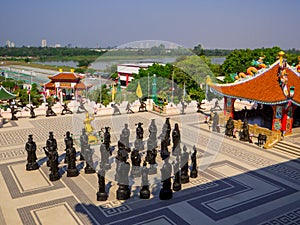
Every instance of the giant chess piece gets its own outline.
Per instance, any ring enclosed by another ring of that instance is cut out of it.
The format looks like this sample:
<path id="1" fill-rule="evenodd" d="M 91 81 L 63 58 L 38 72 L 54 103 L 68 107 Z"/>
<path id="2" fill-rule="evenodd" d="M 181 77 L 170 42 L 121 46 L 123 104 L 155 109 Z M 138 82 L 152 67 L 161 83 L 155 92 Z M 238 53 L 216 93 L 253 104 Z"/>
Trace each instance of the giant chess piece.
<path id="1" fill-rule="evenodd" d="M 109 162 L 109 158 L 112 154 L 110 147 L 110 139 L 111 137 L 109 131 L 110 127 L 105 127 L 104 136 L 104 140 L 102 144 L 100 145 L 101 161 L 101 168 L 106 169 L 104 170 L 108 170 L 112 167 L 111 166 Z"/>
<path id="2" fill-rule="evenodd" d="M 150 137 L 147 142 L 147 152 L 145 160 L 149 163 L 150 167 L 149 169 L 149 173 L 150 175 L 158 173 L 157 172 L 157 167 L 156 158 L 157 154 L 156 145 L 156 140 L 153 141 Z"/>
<path id="3" fill-rule="evenodd" d="M 150 197 L 149 183 L 148 179 L 149 169 L 147 167 L 147 163 L 148 162 L 144 161 L 142 169 L 142 180 L 140 194 L 140 198 L 143 199 L 149 199 Z"/>
<path id="4" fill-rule="evenodd" d="M 35 161 L 37 160 L 36 153 L 36 148 L 37 148 L 36 144 L 33 140 L 33 135 L 30 135 L 29 134 L 27 143 L 25 145 L 25 149 L 27 152 L 27 160 L 26 169 L 27 171 L 34 170 L 38 169 L 39 167 L 38 163 Z"/>
<path id="5" fill-rule="evenodd" d="M 135 148 L 138 150 L 144 150 L 143 137 L 144 131 L 142 125 L 144 124 L 140 122 L 137 124 L 136 133 Z"/>
<path id="6" fill-rule="evenodd" d="M 31 105 L 29 108 L 30 112 L 30 118 L 36 118 L 36 116 L 34 110 L 36 108 Z"/>
<path id="7" fill-rule="evenodd" d="M 117 180 L 119 187 L 116 193 L 118 201 L 119 200 L 128 200 L 126 199 L 130 198 L 129 179 L 128 175 L 129 175 L 130 166 L 126 158 L 121 157 L 118 163 L 117 164 L 117 171 L 116 169 L 117 175 Z"/>
<path id="8" fill-rule="evenodd" d="M 71 151 L 68 151 L 68 149 L 73 147 L 73 138 L 71 137 L 71 133 L 68 131 L 67 131 L 64 139 L 65 147 L 65 153 L 66 151 L 65 156 L 64 163 L 67 163 L 68 157 L 68 155 L 67 154 Z"/>
<path id="9" fill-rule="evenodd" d="M 49 132 L 49 137 L 46 142 L 46 146 L 42 148 L 45 150 L 45 153 L 48 158 L 47 162 L 47 166 L 50 167 L 50 160 L 48 155 L 46 154 L 49 152 L 57 151 L 57 142 L 55 138 L 54 137 L 53 132 Z"/>
<path id="10" fill-rule="evenodd" d="M 106 201 L 108 197 L 108 194 L 106 193 L 105 186 L 105 171 L 104 169 L 100 169 L 97 174 L 98 178 L 98 189 L 99 187 L 97 194 L 97 201 Z"/>
<path id="11" fill-rule="evenodd" d="M 157 127 L 155 123 L 155 119 L 152 119 L 150 125 L 148 129 L 149 133 L 149 139 L 151 139 L 152 143 L 156 148 L 157 146 Z"/>
<path id="12" fill-rule="evenodd" d="M 81 147 L 80 151 L 81 149 L 80 154 L 80 160 L 83 161 L 84 159 L 85 150 L 87 149 L 88 145 L 88 135 L 86 133 L 85 129 L 82 129 L 82 134 L 80 136 L 80 147 Z"/>
<path id="13" fill-rule="evenodd" d="M 54 112 L 52 108 L 52 104 L 50 103 L 48 103 L 47 107 L 48 107 L 46 111 L 46 117 L 55 116 L 57 116 L 55 112 Z"/>
<path id="14" fill-rule="evenodd" d="M 232 118 L 233 117 L 229 117 L 229 118 L 226 124 L 225 135 L 231 137 L 235 136 L 234 135 L 233 132 L 234 134 L 234 122 Z"/>
<path id="15" fill-rule="evenodd" d="M 175 123 L 175 126 L 172 132 L 172 140 L 173 142 L 172 153 L 175 157 L 176 156 L 180 154 L 180 147 L 181 137 L 179 128 L 178 123 Z"/>
<path id="16" fill-rule="evenodd" d="M 166 140 L 167 145 L 169 146 L 171 143 L 170 137 L 171 131 L 171 127 L 169 119 L 171 118 L 166 118 L 166 120 L 163 126 L 162 130 L 162 134 L 160 136 L 163 141 L 163 139 Z"/>
<path id="17" fill-rule="evenodd" d="M 161 154 L 160 152 L 162 160 L 164 160 L 170 156 L 170 154 L 168 150 L 167 140 L 163 139 L 161 141 Z"/>
<path id="18" fill-rule="evenodd" d="M 202 108 L 201 105 L 206 103 L 198 102 L 197 103 L 197 111 L 195 112 L 200 113 L 204 113 L 203 109 L 204 111 L 205 109 L 206 108 Z"/>
<path id="19" fill-rule="evenodd" d="M 250 136 L 249 133 L 249 127 L 247 119 L 245 119 L 242 127 L 242 131 L 240 133 L 240 140 L 243 141 L 251 142 Z"/>
<path id="20" fill-rule="evenodd" d="M 62 105 L 63 109 L 62 110 L 61 115 L 69 114 L 73 114 L 73 112 L 69 109 L 67 104 L 66 103 Z"/>
<path id="21" fill-rule="evenodd" d="M 131 106 L 129 102 L 128 103 L 126 107 L 127 114 L 134 113 L 131 108 Z"/>
<path id="22" fill-rule="evenodd" d="M 213 132 L 217 132 L 220 133 L 219 120 L 219 116 L 217 112 L 215 112 L 213 118 L 212 126 L 212 130 Z"/>
<path id="23" fill-rule="evenodd" d="M 194 150 L 191 156 L 192 165 L 192 169 L 190 175 L 191 178 L 197 178 L 198 174 L 197 167 L 197 150 L 196 148 L 194 144 L 193 149 Z"/>
<path id="24" fill-rule="evenodd" d="M 90 144 L 89 146 L 88 144 L 85 150 L 85 153 L 84 153 L 86 160 L 86 166 L 84 170 L 85 170 L 85 174 L 91 174 L 96 172 L 94 168 L 93 167 L 93 161 L 92 157 L 94 152 L 94 150 L 90 148 Z"/>
<path id="25" fill-rule="evenodd" d="M 140 167 L 141 159 L 141 155 L 140 155 L 138 150 L 134 149 L 131 153 L 131 161 L 132 163 L 131 174 L 135 179 L 135 177 L 139 177 L 141 176 Z"/>
<path id="26" fill-rule="evenodd" d="M 173 194 L 173 192 L 171 188 L 172 185 L 171 180 L 172 167 L 170 163 L 169 162 L 169 158 L 167 158 L 164 160 L 164 164 L 162 168 L 161 169 L 161 179 L 163 184 L 159 194 L 159 198 L 162 200 L 168 200 L 172 198 Z"/>
<path id="27" fill-rule="evenodd" d="M 121 113 L 119 109 L 116 104 L 111 104 L 111 106 L 113 109 L 113 114 L 111 115 L 118 115 L 116 114 L 121 115 Z"/>
<path id="28" fill-rule="evenodd" d="M 142 112 L 147 112 L 146 104 L 140 99 L 139 98 L 140 103 L 139 110 L 137 111 Z"/>
<path id="29" fill-rule="evenodd" d="M 72 146 L 69 146 L 66 151 L 67 163 L 67 177 L 73 177 L 78 176 L 79 172 L 76 166 L 76 151 L 72 143 Z"/>
<path id="30" fill-rule="evenodd" d="M 185 145 L 184 144 L 183 151 L 181 158 L 181 184 L 184 184 L 189 182 L 189 177 L 188 173 L 189 165 L 188 167 L 189 157 L 189 152 L 188 154 L 187 149 Z"/>
<path id="31" fill-rule="evenodd" d="M 179 155 L 177 155 L 176 160 L 173 164 L 173 168 L 175 177 L 174 179 L 173 186 L 173 190 L 176 191 L 180 191 L 182 187 L 181 184 L 180 167 L 180 162 Z"/>
<path id="32" fill-rule="evenodd" d="M 17 112 L 19 112 L 18 107 L 14 101 L 12 102 L 11 103 L 9 107 L 11 110 L 11 120 L 18 120 L 18 118 L 16 116 Z"/>
<path id="33" fill-rule="evenodd" d="M 77 113 L 80 113 L 87 112 L 87 111 L 84 105 L 84 102 L 82 100 L 78 103 L 80 104 L 77 109 Z"/>
<path id="34" fill-rule="evenodd" d="M 128 126 L 127 122 L 124 126 L 124 127 L 121 132 L 120 136 L 120 140 L 127 148 L 130 147 L 129 144 L 130 131 L 128 127 Z"/>
<path id="35" fill-rule="evenodd" d="M 184 101 L 181 101 L 181 114 L 184 115 L 185 113 L 185 111 L 186 105 Z"/>

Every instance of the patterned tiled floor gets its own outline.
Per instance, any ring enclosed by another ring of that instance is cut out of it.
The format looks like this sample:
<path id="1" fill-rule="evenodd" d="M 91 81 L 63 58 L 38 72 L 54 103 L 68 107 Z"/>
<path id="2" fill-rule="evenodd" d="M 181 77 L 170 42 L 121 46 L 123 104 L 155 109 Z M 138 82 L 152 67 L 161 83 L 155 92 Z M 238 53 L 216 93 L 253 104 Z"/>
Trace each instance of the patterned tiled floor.
<path id="1" fill-rule="evenodd" d="M 196 144 L 198 152 L 198 178 L 190 178 L 190 182 L 182 185 L 182 191 L 174 192 L 172 199 L 165 201 L 159 200 L 159 192 L 161 188 L 160 173 L 162 162 L 158 153 L 158 174 L 149 176 L 151 195 L 150 200 L 143 200 L 139 198 L 139 183 L 136 179 L 130 178 L 131 186 L 131 198 L 125 201 L 116 200 L 116 191 L 118 186 L 114 180 L 114 171 L 115 165 L 114 158 L 116 150 L 111 158 L 112 168 L 106 176 L 107 190 L 109 194 L 108 200 L 104 202 L 97 202 L 96 197 L 98 186 L 97 174 L 84 174 L 84 162 L 77 160 L 77 167 L 80 171 L 80 175 L 72 178 L 66 176 L 66 166 L 63 162 L 64 152 L 64 145 L 63 140 L 65 132 L 69 130 L 76 135 L 83 128 L 81 115 L 75 115 L 60 116 L 53 118 L 22 119 L 16 122 L 13 127 L 0 128 L 0 225 L 37 224 L 130 224 L 165 225 L 174 224 L 218 224 L 222 225 L 245 224 L 300 224 L 300 166 L 297 157 L 288 156 L 271 150 L 265 150 L 252 144 L 244 143 L 225 137 L 221 134 L 210 133 L 205 125 L 200 123 L 204 119 L 198 114 L 190 114 L 181 116 L 171 116 L 170 120 L 173 129 L 175 123 L 179 124 L 182 140 L 181 146 L 187 145 L 188 152 L 192 151 L 192 146 Z M 155 119 L 160 133 L 165 117 L 151 113 L 137 113 L 130 115 L 96 117 L 93 125 L 97 130 L 105 126 L 111 126 L 112 146 L 116 145 L 121 130 L 127 122 L 131 131 L 131 143 L 135 138 L 135 124 L 142 121 L 145 132 L 143 140 L 147 140 L 150 119 Z M 46 159 L 42 149 L 45 144 L 49 131 L 53 131 L 59 145 L 61 180 L 53 182 L 48 180 L 49 169 L 46 165 Z M 33 135 L 38 147 L 37 155 L 40 169 L 35 171 L 25 171 L 26 158 L 25 143 L 29 134 Z M 297 140 L 291 136 L 289 140 Z"/>

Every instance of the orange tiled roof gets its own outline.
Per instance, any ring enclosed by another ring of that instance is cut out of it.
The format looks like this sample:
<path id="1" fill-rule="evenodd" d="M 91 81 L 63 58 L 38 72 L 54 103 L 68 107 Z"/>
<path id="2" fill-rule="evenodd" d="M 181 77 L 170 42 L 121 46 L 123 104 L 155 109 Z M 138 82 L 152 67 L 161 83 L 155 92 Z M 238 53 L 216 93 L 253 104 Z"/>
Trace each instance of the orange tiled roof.
<path id="1" fill-rule="evenodd" d="M 64 81 L 73 82 L 71 81 L 75 82 L 83 78 L 84 77 L 74 74 L 76 73 L 68 72 L 63 72 L 59 73 L 50 77 L 49 77 L 52 81 L 56 82 L 57 81 Z"/>
<path id="2" fill-rule="evenodd" d="M 45 89 L 55 89 L 55 84 L 54 83 L 50 81 L 51 82 L 46 83 L 43 85 Z"/>
<path id="3" fill-rule="evenodd" d="M 253 77 L 247 80 L 231 84 L 222 85 L 218 84 L 210 84 L 210 88 L 215 92 L 223 96 L 240 99 L 255 101 L 259 103 L 268 104 L 273 105 L 287 102 L 289 99 L 285 96 L 281 87 L 279 84 L 277 74 L 279 67 L 279 61 L 278 61 L 265 71 L 260 74 Z M 294 103 L 300 106 L 300 74 L 294 71 L 288 66 L 286 69 L 288 76 L 288 90 L 292 86 L 294 86 L 295 93 L 293 98 L 290 100 Z"/>
<path id="4" fill-rule="evenodd" d="M 85 89 L 86 87 L 84 83 L 80 82 L 76 84 L 74 88 L 77 89 Z"/>

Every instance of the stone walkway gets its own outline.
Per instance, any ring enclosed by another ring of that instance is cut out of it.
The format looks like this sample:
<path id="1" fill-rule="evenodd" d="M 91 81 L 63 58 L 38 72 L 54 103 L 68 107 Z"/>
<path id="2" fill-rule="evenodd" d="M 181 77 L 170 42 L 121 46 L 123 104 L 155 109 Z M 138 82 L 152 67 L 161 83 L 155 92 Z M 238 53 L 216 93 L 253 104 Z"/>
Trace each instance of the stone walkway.
<path id="1" fill-rule="evenodd" d="M 114 170 L 106 177 L 107 189 L 109 196 L 108 200 L 104 202 L 96 202 L 96 194 L 98 187 L 97 174 L 84 174 L 84 162 L 77 160 L 77 167 L 80 171 L 80 176 L 71 178 L 66 176 L 66 166 L 63 162 L 64 152 L 63 136 L 68 129 L 76 136 L 83 126 L 78 115 L 71 115 L 59 116 L 51 118 L 41 117 L 34 119 L 21 119 L 17 121 L 7 123 L 0 130 L 0 225 L 37 224 L 150 224 L 166 225 L 171 224 L 218 224 L 222 225 L 245 224 L 300 224 L 300 170 L 299 159 L 273 150 L 267 150 L 260 148 L 253 144 L 243 143 L 237 140 L 225 137 L 221 134 L 209 132 L 207 124 L 202 123 L 204 119 L 201 114 L 194 114 L 171 116 L 170 121 L 173 129 L 175 123 L 179 124 L 182 140 L 181 146 L 186 145 L 189 153 L 192 149 L 192 145 L 196 145 L 198 152 L 198 177 L 190 180 L 189 184 L 183 184 L 183 190 L 173 193 L 173 199 L 166 201 L 159 200 L 159 192 L 161 188 L 159 167 L 163 164 L 158 153 L 157 161 L 159 165 L 158 174 L 150 176 L 151 188 L 151 199 L 142 201 L 139 197 L 139 181 L 131 178 L 131 198 L 126 201 L 116 201 L 116 191 L 118 187 L 113 178 Z M 111 126 L 112 146 L 115 146 L 125 122 L 128 123 L 131 131 L 130 142 L 135 140 L 135 124 L 142 121 L 144 130 L 144 142 L 148 137 L 148 127 L 151 119 L 155 119 L 159 135 L 166 117 L 162 115 L 148 112 L 114 116 L 96 117 L 93 124 L 96 130 L 106 126 Z M 48 177 L 49 169 L 46 165 L 46 159 L 42 149 L 48 137 L 49 131 L 53 131 L 58 143 L 60 158 L 60 172 L 62 177 L 59 181 L 51 182 Z M 30 133 L 33 137 L 38 147 L 37 155 L 40 169 L 33 171 L 25 171 L 26 155 L 24 146 Z M 115 166 L 114 157 L 116 153 L 116 148 L 111 159 L 113 169 Z M 99 146 L 94 146 L 96 159 Z M 293 137 L 289 137 L 294 143 L 299 144 Z M 79 151 L 78 145 L 75 150 Z"/>

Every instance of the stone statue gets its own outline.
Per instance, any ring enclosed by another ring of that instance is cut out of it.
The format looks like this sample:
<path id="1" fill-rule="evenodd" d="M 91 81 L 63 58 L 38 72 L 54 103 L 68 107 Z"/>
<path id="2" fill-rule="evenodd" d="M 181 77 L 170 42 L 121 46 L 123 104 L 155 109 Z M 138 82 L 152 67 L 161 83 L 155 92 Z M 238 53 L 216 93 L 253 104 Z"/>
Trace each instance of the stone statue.
<path id="1" fill-rule="evenodd" d="M 38 169 L 39 167 L 38 163 L 35 161 L 37 160 L 36 153 L 36 148 L 37 148 L 36 144 L 33 140 L 33 135 L 30 135 L 29 134 L 27 143 L 25 145 L 25 149 L 27 152 L 27 160 L 26 169 L 27 171 L 34 170 Z"/>
<path id="2" fill-rule="evenodd" d="M 196 178 L 198 176 L 197 165 L 197 150 L 195 146 L 194 144 L 193 149 L 194 150 L 191 156 L 192 165 L 192 169 L 190 175 L 191 178 Z"/>
<path id="3" fill-rule="evenodd" d="M 134 149 L 131 153 L 131 160 L 132 164 L 131 175 L 134 177 L 139 177 L 141 176 L 140 171 L 141 155 L 140 155 L 138 150 Z"/>
<path id="4" fill-rule="evenodd" d="M 130 167 L 129 163 L 127 162 L 127 158 L 123 157 L 120 157 L 118 164 L 117 162 L 117 166 L 116 173 L 117 171 L 117 176 L 116 176 L 119 187 L 116 194 L 118 200 L 126 200 L 130 197 L 129 180 L 129 176 L 128 178 Z"/>
<path id="5" fill-rule="evenodd" d="M 84 153 L 86 160 L 86 166 L 84 170 L 85 170 L 85 174 L 91 174 L 96 172 L 94 168 L 93 167 L 93 157 L 92 159 L 94 151 L 95 150 L 91 149 L 90 145 L 86 145 L 88 146 L 85 149 L 85 153 Z"/>
<path id="6" fill-rule="evenodd" d="M 108 197 L 108 194 L 106 193 L 105 186 L 105 170 L 101 168 L 98 172 L 97 174 L 98 178 L 98 188 L 97 197 L 97 201 L 106 201 Z"/>
<path id="7" fill-rule="evenodd" d="M 212 130 L 213 132 L 217 132 L 220 133 L 219 120 L 219 114 L 218 116 L 217 112 L 215 112 L 213 117 Z"/>
<path id="8" fill-rule="evenodd" d="M 173 193 L 171 187 L 172 186 L 171 179 L 172 167 L 170 163 L 169 162 L 169 158 L 166 158 L 164 161 L 163 167 L 161 169 L 161 179 L 163 184 L 159 194 L 159 198 L 162 200 L 168 200 L 172 198 L 173 197 Z"/>
<path id="9" fill-rule="evenodd" d="M 240 133 L 240 140 L 243 141 L 251 142 L 249 132 L 249 127 L 247 119 L 245 119 L 242 127 L 242 131 Z"/>
<path id="10" fill-rule="evenodd" d="M 167 141 L 163 139 L 161 141 L 161 156 L 162 160 L 164 160 L 170 156 L 170 154 L 168 150 L 168 148 Z"/>
<path id="11" fill-rule="evenodd" d="M 79 104 L 81 105 L 78 106 L 77 113 L 80 113 L 87 112 L 86 108 L 85 108 L 83 100 L 80 100 Z"/>
<path id="12" fill-rule="evenodd" d="M 35 107 L 31 105 L 32 106 L 28 107 L 30 111 L 30 118 L 36 118 L 35 112 L 34 111 Z"/>
<path id="13" fill-rule="evenodd" d="M 161 139 L 165 139 L 168 146 L 170 145 L 171 139 L 170 141 L 171 127 L 169 119 L 171 118 L 166 118 L 166 120 L 163 126 L 162 130 L 162 134 L 160 136 Z"/>
<path id="14" fill-rule="evenodd" d="M 195 112 L 200 113 L 204 113 L 203 109 L 204 111 L 205 109 L 206 108 L 202 108 L 201 105 L 206 103 L 198 102 L 197 103 L 197 111 Z"/>
<path id="15" fill-rule="evenodd" d="M 189 177 L 188 172 L 189 166 L 188 167 L 189 156 L 189 152 L 188 154 L 187 149 L 185 145 L 184 144 L 183 151 L 183 152 L 181 156 L 181 184 L 184 184 L 189 182 Z"/>
<path id="16" fill-rule="evenodd" d="M 150 138 L 153 142 L 153 143 L 155 146 L 156 148 L 157 142 L 157 127 L 155 123 L 155 119 L 152 119 L 150 125 L 148 129 L 149 133 L 149 140 Z"/>
<path id="17" fill-rule="evenodd" d="M 73 114 L 73 113 L 68 107 L 66 103 L 65 102 L 62 106 L 63 108 L 61 114 L 62 115 L 69 114 Z"/>
<path id="18" fill-rule="evenodd" d="M 143 199 L 149 199 L 150 197 L 149 183 L 148 179 L 149 169 L 147 167 L 147 163 L 148 162 L 144 161 L 142 169 L 142 180 L 140 194 L 140 198 Z"/>
<path id="19" fill-rule="evenodd" d="M 78 176 L 79 172 L 76 167 L 76 151 L 74 147 L 72 142 L 72 146 L 69 146 L 66 151 L 67 163 L 67 177 L 73 177 Z"/>
<path id="20" fill-rule="evenodd" d="M 140 103 L 139 110 L 137 111 L 142 112 L 147 112 L 146 104 L 140 99 L 139 98 Z"/>
<path id="21" fill-rule="evenodd" d="M 134 113 L 131 108 L 131 106 L 129 102 L 128 103 L 126 107 L 127 114 Z"/>
<path id="22" fill-rule="evenodd" d="M 98 141 L 97 137 L 93 134 L 94 129 L 92 125 L 92 121 L 94 120 L 94 116 L 90 117 L 89 113 L 87 111 L 86 113 L 86 117 L 83 122 L 84 124 L 84 128 L 88 136 L 89 145 L 91 143 L 97 143 Z"/>
<path id="23" fill-rule="evenodd" d="M 21 111 L 18 109 L 18 107 L 14 101 L 12 102 L 11 102 L 9 107 L 11 110 L 11 116 L 12 114 L 11 120 L 18 120 L 18 118 L 16 116 L 17 112 Z"/>
<path id="24" fill-rule="evenodd" d="M 101 168 L 106 169 L 104 170 L 108 170 L 112 167 L 111 166 L 109 162 L 109 157 L 112 155 L 110 147 L 110 138 L 109 127 L 105 127 L 105 132 L 106 134 L 104 138 L 104 142 L 100 145 L 101 161 Z"/>
<path id="25" fill-rule="evenodd" d="M 149 173 L 150 174 L 156 174 L 157 172 L 157 166 L 156 159 L 157 153 L 156 146 L 157 148 L 156 141 L 155 139 L 155 143 L 153 140 L 149 138 L 147 142 L 147 152 L 145 160 L 150 164 Z"/>
<path id="26" fill-rule="evenodd" d="M 50 173 L 49 175 L 50 181 L 55 181 L 60 179 L 59 169 L 58 166 L 59 165 L 58 160 L 57 143 L 55 138 L 54 140 L 53 132 L 49 132 L 49 138 L 46 143 L 46 147 L 43 148 L 47 157 L 48 157 L 47 166 L 50 166 Z"/>
<path id="27" fill-rule="evenodd" d="M 231 137 L 235 136 L 234 135 L 234 122 L 232 118 L 233 117 L 229 117 L 229 118 L 226 124 L 225 135 Z"/>
<path id="28" fill-rule="evenodd" d="M 45 153 L 50 152 L 57 151 L 57 142 L 55 138 L 54 137 L 53 132 L 49 132 L 49 137 L 46 142 L 46 147 L 44 147 L 44 151 L 46 149 Z M 47 158 L 48 157 L 47 165 L 49 168 L 50 164 L 50 163 L 48 155 L 46 153 Z"/>
<path id="29" fill-rule="evenodd" d="M 175 177 L 174 180 L 173 185 L 173 189 L 174 191 L 178 191 L 181 190 L 182 186 L 181 188 L 181 183 L 180 168 L 179 169 L 180 165 L 180 161 L 179 156 L 178 154 L 176 157 L 176 162 L 173 162 L 173 168 Z"/>
<path id="30" fill-rule="evenodd" d="M 71 137 L 71 133 L 68 131 L 67 131 L 64 139 L 65 145 L 66 156 L 65 154 L 64 164 L 65 163 L 69 162 L 67 161 L 69 157 L 68 156 L 67 154 L 69 154 L 67 153 L 71 151 L 68 151 L 68 149 L 73 147 L 73 138 Z"/>
<path id="31" fill-rule="evenodd" d="M 105 127 L 105 129 L 104 127 L 105 131 L 102 130 L 102 131 L 104 134 L 104 139 L 103 143 L 105 146 L 106 150 L 110 152 L 111 134 L 110 136 L 110 127 Z"/>
<path id="32" fill-rule="evenodd" d="M 175 123 L 175 126 L 172 132 L 172 140 L 173 142 L 172 153 L 175 157 L 176 156 L 180 154 L 180 147 L 181 137 L 179 128 L 178 123 Z"/>
<path id="33" fill-rule="evenodd" d="M 86 133 L 85 129 L 82 129 L 82 134 L 80 136 L 80 145 L 81 149 L 80 154 L 80 159 L 81 161 L 85 159 L 84 158 L 85 151 L 88 147 L 88 135 Z"/>
<path id="34" fill-rule="evenodd" d="M 57 116 L 55 112 L 54 112 L 52 108 L 52 104 L 50 103 L 48 103 L 47 106 L 48 107 L 46 111 L 46 117 L 55 116 Z"/>
<path id="35" fill-rule="evenodd" d="M 219 102 L 217 99 L 215 102 L 214 108 L 213 106 L 212 110 L 216 110 L 218 107 L 219 110 L 223 110 L 222 109 L 219 104 Z"/>
<path id="36" fill-rule="evenodd" d="M 128 126 L 127 122 L 124 126 L 125 126 L 122 130 L 121 134 L 120 135 L 120 141 L 127 147 L 129 147 L 129 143 L 130 131 L 128 127 Z"/>
<path id="37" fill-rule="evenodd" d="M 116 104 L 111 104 L 111 106 L 113 109 L 113 114 L 111 115 L 118 115 L 116 114 L 121 115 L 121 113 L 119 109 Z"/>
<path id="38" fill-rule="evenodd" d="M 185 108 L 187 107 L 184 101 L 181 101 L 181 114 L 185 114 Z"/>
<path id="39" fill-rule="evenodd" d="M 139 123 L 135 125 L 137 125 L 136 131 L 136 135 L 135 148 L 138 150 L 142 150 L 144 149 L 143 138 L 144 131 L 142 125 L 144 124 L 140 122 Z"/>

